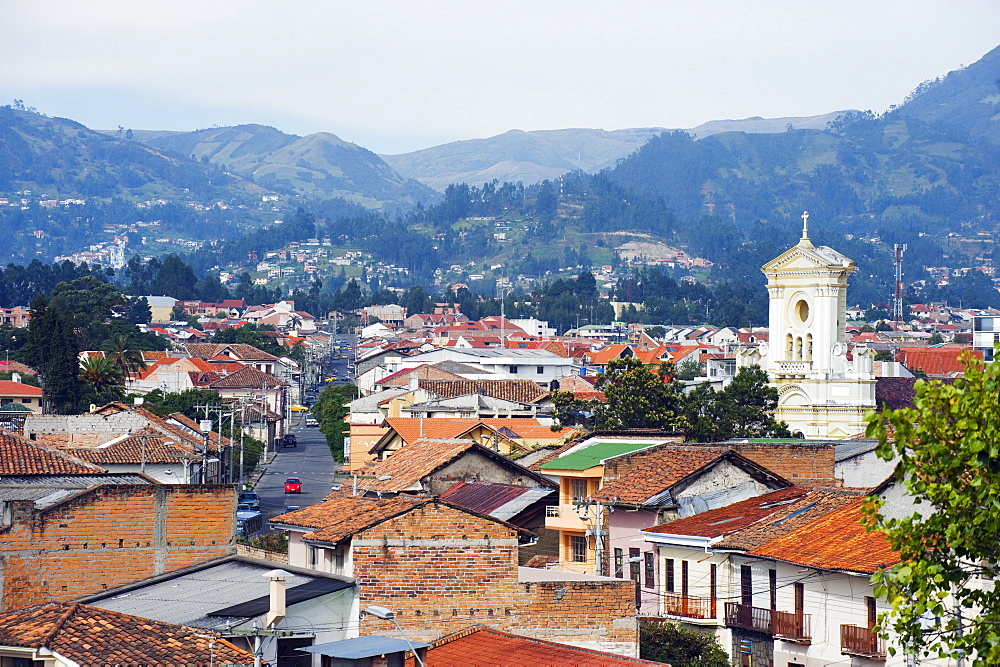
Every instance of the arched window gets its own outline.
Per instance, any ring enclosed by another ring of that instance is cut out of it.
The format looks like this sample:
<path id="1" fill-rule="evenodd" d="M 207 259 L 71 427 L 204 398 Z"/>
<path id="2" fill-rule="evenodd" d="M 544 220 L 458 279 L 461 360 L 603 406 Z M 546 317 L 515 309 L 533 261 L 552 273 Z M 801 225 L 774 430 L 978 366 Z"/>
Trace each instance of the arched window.
<path id="1" fill-rule="evenodd" d="M 807 361 L 812 361 L 813 357 L 813 334 L 807 334 L 806 339 L 806 357 L 805 357 Z"/>
<path id="2" fill-rule="evenodd" d="M 792 334 L 786 334 L 786 359 L 790 361 L 794 359 L 793 355 L 794 351 L 793 346 L 793 339 Z"/>
<path id="3" fill-rule="evenodd" d="M 802 337 L 795 337 L 795 359 L 801 361 L 803 358 L 803 341 Z"/>

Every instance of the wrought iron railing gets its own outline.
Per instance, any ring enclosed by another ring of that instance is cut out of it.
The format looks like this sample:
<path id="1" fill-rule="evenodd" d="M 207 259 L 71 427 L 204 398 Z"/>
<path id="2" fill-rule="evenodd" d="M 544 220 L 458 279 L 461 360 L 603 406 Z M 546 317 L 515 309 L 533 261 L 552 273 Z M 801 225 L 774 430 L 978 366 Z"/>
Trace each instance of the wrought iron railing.
<path id="1" fill-rule="evenodd" d="M 772 613 L 770 609 L 754 607 L 733 602 L 727 602 L 725 606 L 725 622 L 728 627 L 740 628 L 770 634 L 772 633 Z"/>

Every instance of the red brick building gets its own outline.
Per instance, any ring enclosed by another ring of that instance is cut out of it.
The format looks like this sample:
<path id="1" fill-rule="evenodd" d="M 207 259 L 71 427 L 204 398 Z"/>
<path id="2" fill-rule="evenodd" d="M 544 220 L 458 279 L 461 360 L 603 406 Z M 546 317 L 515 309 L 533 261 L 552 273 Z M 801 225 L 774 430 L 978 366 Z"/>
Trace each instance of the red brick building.
<path id="1" fill-rule="evenodd" d="M 437 498 L 397 497 L 385 500 L 343 495 L 272 519 L 272 525 L 289 530 L 289 564 L 355 577 L 360 588 L 360 607 L 375 603 L 391 608 L 411 639 L 430 640 L 476 623 L 519 634 L 591 647 L 614 646 L 620 653 L 633 654 L 636 640 L 634 585 L 629 581 L 518 567 L 518 548 L 531 534 L 509 523 L 473 512 Z M 366 633 L 397 636 L 393 623 L 370 619 L 365 622 Z"/>
<path id="2" fill-rule="evenodd" d="M 57 601 L 66 601 L 233 553 L 235 494 L 231 485 L 168 485 L 152 484 L 106 484 L 83 490 L 67 491 L 38 485 L 7 489 L 0 514 L 0 611 Z"/>

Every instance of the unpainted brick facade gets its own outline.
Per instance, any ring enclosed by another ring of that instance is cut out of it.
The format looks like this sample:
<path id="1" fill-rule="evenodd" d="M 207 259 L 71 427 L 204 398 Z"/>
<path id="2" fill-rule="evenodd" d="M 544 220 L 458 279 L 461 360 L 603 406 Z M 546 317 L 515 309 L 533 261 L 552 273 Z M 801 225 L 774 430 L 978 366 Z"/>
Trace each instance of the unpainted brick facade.
<path id="1" fill-rule="evenodd" d="M 372 603 L 392 608 L 410 638 L 428 641 L 477 623 L 506 631 L 558 641 L 616 644 L 622 651 L 635 646 L 634 591 L 632 581 L 564 581 L 518 582 L 518 542 L 516 532 L 507 526 L 434 501 L 354 535 L 352 542 L 353 574 L 358 580 L 362 608 Z M 398 635 L 393 623 L 369 617 L 363 623 L 363 634 Z"/>
<path id="2" fill-rule="evenodd" d="M 13 501 L 0 528 L 0 610 L 5 611 L 53 601 L 69 600 L 234 553 L 235 491 L 229 485 L 105 485 L 84 491 L 46 509 L 36 511 L 32 501 Z"/>

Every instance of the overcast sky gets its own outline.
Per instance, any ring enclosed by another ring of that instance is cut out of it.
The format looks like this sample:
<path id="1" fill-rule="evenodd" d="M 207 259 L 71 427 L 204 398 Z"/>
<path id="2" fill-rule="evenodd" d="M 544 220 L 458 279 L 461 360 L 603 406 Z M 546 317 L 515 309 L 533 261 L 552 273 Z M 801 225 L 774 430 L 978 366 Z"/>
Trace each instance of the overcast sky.
<path id="1" fill-rule="evenodd" d="M 184 130 L 256 122 L 296 134 L 328 131 L 380 153 L 405 152 L 456 140 L 491 136 L 512 129 L 690 127 L 712 119 L 811 115 L 852 108 L 882 111 L 899 102 L 920 82 L 973 62 L 1000 43 L 1000 0 L 758 0 L 449 1 L 223 0 L 66 1 L 6 0 L 0 30 L 0 104 L 17 98 L 49 115 L 69 117 L 96 129 L 115 128 Z"/>

